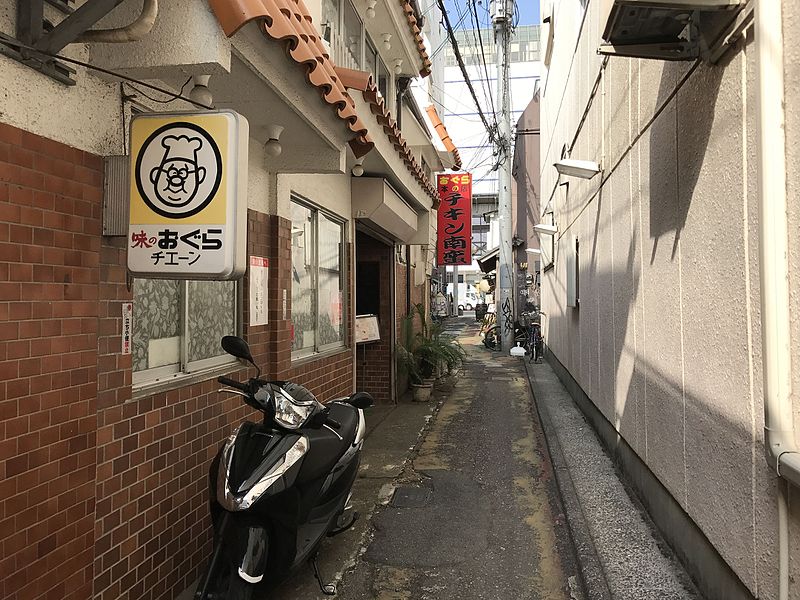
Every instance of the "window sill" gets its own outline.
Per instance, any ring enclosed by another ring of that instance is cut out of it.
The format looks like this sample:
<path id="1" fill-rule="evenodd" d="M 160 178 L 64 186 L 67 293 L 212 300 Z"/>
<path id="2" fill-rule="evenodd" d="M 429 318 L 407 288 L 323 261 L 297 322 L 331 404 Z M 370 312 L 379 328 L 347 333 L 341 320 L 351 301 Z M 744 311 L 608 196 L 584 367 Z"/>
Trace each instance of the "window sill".
<path id="1" fill-rule="evenodd" d="M 203 382 L 221 375 L 228 374 L 246 367 L 240 361 L 236 360 L 204 369 L 190 374 L 176 374 L 170 377 L 150 382 L 144 382 L 132 385 L 132 394 L 131 401 L 136 401 L 157 394 L 181 388 Z"/>
<path id="2" fill-rule="evenodd" d="M 291 360 L 292 367 L 298 366 L 317 361 L 318 360 L 328 358 L 339 354 L 350 353 L 353 349 L 345 345 L 335 348 L 327 349 L 323 351 L 312 354 L 294 357 Z"/>

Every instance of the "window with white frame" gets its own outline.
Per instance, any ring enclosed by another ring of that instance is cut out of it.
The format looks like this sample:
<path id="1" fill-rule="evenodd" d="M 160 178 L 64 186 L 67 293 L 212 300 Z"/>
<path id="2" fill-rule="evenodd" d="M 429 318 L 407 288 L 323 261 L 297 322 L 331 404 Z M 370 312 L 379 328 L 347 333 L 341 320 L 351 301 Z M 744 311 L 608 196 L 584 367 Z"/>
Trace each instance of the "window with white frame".
<path id="1" fill-rule="evenodd" d="M 291 313 L 293 332 L 292 347 L 293 357 L 298 358 L 342 346 L 345 342 L 345 320 L 343 307 L 345 303 L 344 250 L 344 222 L 297 197 L 293 197 L 291 202 L 292 274 L 292 309 Z"/>
<path id="2" fill-rule="evenodd" d="M 133 286 L 133 322 L 132 341 L 133 385 L 139 385 L 167 381 L 236 361 L 221 349 L 220 341 L 223 336 L 237 334 L 239 325 L 239 305 L 237 283 L 232 281 L 190 281 L 135 279 Z"/>

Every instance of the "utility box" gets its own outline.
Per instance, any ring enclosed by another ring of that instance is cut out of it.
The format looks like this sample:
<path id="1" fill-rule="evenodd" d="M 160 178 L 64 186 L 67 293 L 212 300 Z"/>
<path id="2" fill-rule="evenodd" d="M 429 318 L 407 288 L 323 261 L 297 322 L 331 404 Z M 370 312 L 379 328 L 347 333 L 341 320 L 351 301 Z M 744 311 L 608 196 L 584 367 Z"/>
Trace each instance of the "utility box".
<path id="1" fill-rule="evenodd" d="M 735 19 L 739 11 L 745 4 L 744 0 L 602 0 L 601 11 L 601 23 L 605 24 L 602 38 L 607 43 L 600 46 L 599 53 L 604 54 L 664 60 L 692 60 L 700 57 L 702 47 L 712 49 L 720 43 L 726 29 Z"/>

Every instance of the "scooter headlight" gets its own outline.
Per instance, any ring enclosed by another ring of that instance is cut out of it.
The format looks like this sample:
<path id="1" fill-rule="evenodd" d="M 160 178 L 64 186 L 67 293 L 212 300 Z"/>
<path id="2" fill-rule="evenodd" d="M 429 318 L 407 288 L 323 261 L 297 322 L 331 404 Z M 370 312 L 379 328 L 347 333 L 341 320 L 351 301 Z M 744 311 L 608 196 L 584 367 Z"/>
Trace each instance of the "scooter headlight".
<path id="1" fill-rule="evenodd" d="M 314 410 L 314 403 L 299 403 L 283 390 L 279 388 L 274 392 L 275 413 L 274 420 L 280 425 L 288 429 L 298 429 L 303 426 L 312 414 Z"/>

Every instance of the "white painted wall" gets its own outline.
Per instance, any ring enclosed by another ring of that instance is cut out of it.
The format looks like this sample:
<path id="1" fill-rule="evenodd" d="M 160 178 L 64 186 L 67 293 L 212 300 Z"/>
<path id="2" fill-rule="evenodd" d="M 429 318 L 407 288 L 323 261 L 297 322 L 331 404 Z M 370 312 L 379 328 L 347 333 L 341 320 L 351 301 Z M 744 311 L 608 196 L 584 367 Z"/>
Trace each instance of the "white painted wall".
<path id="1" fill-rule="evenodd" d="M 39 135 L 73 146 L 82 150 L 103 155 L 122 153 L 122 123 L 118 85 L 103 80 L 79 66 L 75 76 L 82 84 L 75 86 L 67 86 L 33 70 L 12 59 L 0 55 L 0 121 Z M 16 3 L 11 0 L 4 0 L 0 5 L 0 32 L 14 37 L 16 31 Z M 72 45 L 62 53 L 67 57 L 83 61 L 89 60 L 86 45 Z"/>
<path id="2" fill-rule="evenodd" d="M 277 178 L 277 212 L 273 213 L 290 220 L 290 199 L 292 192 L 296 193 L 342 218 L 348 221 L 352 220 L 350 175 L 335 175 L 279 174 Z"/>
<path id="3" fill-rule="evenodd" d="M 611 57 L 605 67 L 595 50 L 600 42 L 599 2 L 589 2 L 585 17 L 580 0 L 555 2 L 555 45 L 541 103 L 542 206 L 551 198 L 559 230 L 554 269 L 542 274 L 542 299 L 548 345 L 593 401 L 693 519 L 757 598 L 776 598 L 776 529 L 775 478 L 764 461 L 759 305 L 755 114 L 755 52 L 751 35 L 717 66 L 701 66 L 683 81 L 692 64 Z M 793 273 L 800 273 L 800 210 L 796 198 L 798 163 L 800 53 L 786 44 L 787 144 Z M 604 174 L 588 181 L 571 178 L 568 193 L 556 192 L 557 174 L 551 165 L 575 139 L 572 158 L 599 161 Z M 579 242 L 580 308 L 566 307 L 565 256 L 577 238 Z M 800 11 L 795 3 L 784 1 L 784 36 L 793 40 L 800 31 Z M 795 499 L 792 506 L 792 556 L 800 556 L 800 510 Z M 800 283 L 793 279 L 793 335 L 800 334 Z M 800 562 L 795 557 L 790 565 L 794 581 L 800 581 Z M 790 584 L 790 598 L 800 598 L 800 584 Z M 794 343 L 795 365 L 800 356 Z"/>

